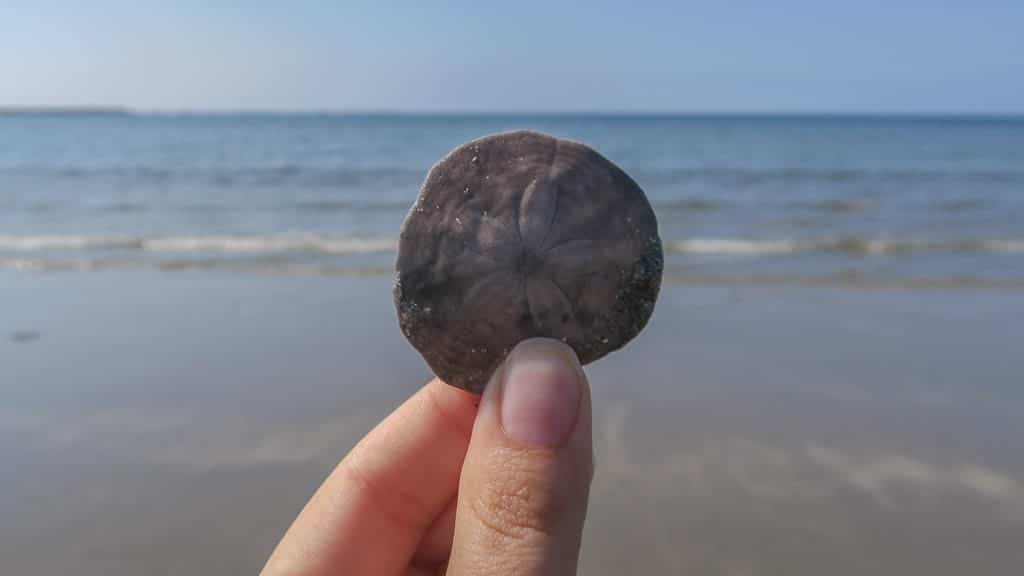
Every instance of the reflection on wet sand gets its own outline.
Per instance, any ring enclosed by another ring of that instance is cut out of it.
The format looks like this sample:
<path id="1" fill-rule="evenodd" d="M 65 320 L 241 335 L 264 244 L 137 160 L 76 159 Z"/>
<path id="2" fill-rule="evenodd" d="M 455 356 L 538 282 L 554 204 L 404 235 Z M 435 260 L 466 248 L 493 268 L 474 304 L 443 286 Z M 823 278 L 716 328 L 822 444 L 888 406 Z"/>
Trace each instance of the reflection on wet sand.
<path id="1" fill-rule="evenodd" d="M 626 447 L 628 403 L 616 403 L 607 408 L 603 421 L 595 424 L 604 437 L 598 439 L 601 474 L 596 477 L 595 493 L 612 493 L 626 484 L 643 484 L 650 492 L 686 490 L 696 494 L 705 493 L 714 486 L 729 482 L 752 497 L 779 500 L 822 500 L 838 489 L 848 487 L 869 496 L 881 505 L 896 506 L 901 489 L 953 498 L 970 498 L 981 504 L 993 505 L 1009 520 L 1024 522 L 1024 483 L 1004 472 L 975 463 L 965 462 L 945 467 L 928 463 L 912 455 L 895 452 L 866 453 L 855 456 L 849 452 L 808 441 L 801 446 L 781 447 L 738 435 L 705 438 L 696 446 L 685 448 L 687 438 L 666 436 L 664 444 L 648 448 L 647 455 L 653 460 L 644 465 L 633 461 L 633 453 Z"/>
<path id="2" fill-rule="evenodd" d="M 1019 360 L 1010 352 L 1024 328 L 1000 321 L 1024 306 L 1013 294 L 871 292 L 805 288 L 668 287 L 651 326 L 634 346 L 588 368 L 594 388 L 596 470 L 580 572 L 587 574 L 978 574 L 1011 572 L 1024 563 L 1024 458 L 1021 454 Z M 4 402 L 0 407 L 0 482 L 0 559 L 11 574 L 254 573 L 319 481 L 360 436 L 427 377 L 394 325 L 385 279 L 197 277 L 111 274 L 1 277 L 16 300 L 10 324 L 38 326 L 48 335 L 31 346 L 0 342 Z"/>

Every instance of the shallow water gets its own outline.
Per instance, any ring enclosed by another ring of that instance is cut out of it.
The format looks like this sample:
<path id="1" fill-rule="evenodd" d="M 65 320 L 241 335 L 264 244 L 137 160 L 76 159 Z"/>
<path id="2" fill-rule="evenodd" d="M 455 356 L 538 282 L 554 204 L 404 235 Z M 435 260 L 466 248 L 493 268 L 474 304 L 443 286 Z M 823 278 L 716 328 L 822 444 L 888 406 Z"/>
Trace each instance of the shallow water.
<path id="1" fill-rule="evenodd" d="M 656 209 L 674 276 L 737 280 L 773 275 L 795 280 L 851 274 L 888 281 L 969 279 L 981 282 L 1024 276 L 1024 120 L 1017 118 L 575 116 L 379 116 L 255 115 L 245 116 L 0 116 L 0 267 L 22 269 L 219 268 L 314 274 L 384 273 L 393 257 L 395 233 L 429 167 L 455 145 L 501 129 L 532 128 L 587 142 L 627 170 L 647 192 Z"/>
<path id="2" fill-rule="evenodd" d="M 580 573 L 599 574 L 696 572 L 714 574 L 931 574 L 1010 573 L 1024 561 L 1024 430 L 1018 425 L 1024 400 L 1018 344 L 1024 337 L 1024 299 L 1016 292 L 711 285 L 667 287 L 650 326 L 629 348 L 587 368 L 594 390 L 597 467 Z M 0 271 L 6 309 L 0 320 L 0 471 L 0 555 L 6 572 L 21 574 L 254 573 L 314 488 L 357 439 L 428 377 L 425 366 L 397 331 L 386 278 L 245 275 L 216 272 L 25 273 Z M 31 342 L 13 337 L 18 331 L 38 334 Z"/>

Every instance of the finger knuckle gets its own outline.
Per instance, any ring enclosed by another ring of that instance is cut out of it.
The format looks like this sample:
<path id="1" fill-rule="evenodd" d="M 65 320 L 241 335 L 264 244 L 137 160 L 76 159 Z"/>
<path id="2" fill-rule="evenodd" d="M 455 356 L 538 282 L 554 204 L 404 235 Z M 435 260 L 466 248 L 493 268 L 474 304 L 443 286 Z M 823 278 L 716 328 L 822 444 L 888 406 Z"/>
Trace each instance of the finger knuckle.
<path id="1" fill-rule="evenodd" d="M 356 453 L 343 460 L 339 471 L 346 481 L 373 509 L 390 523 L 400 529 L 411 528 L 419 530 L 423 528 L 421 519 L 430 517 L 430 509 L 422 499 L 413 493 L 380 481 L 365 470 L 362 461 Z"/>
<path id="2" fill-rule="evenodd" d="M 558 486 L 550 467 L 543 457 L 519 453 L 515 454 L 500 452 L 491 456 L 487 477 L 471 503 L 471 510 L 479 522 L 490 531 L 503 538 L 518 540 L 528 540 L 550 534 L 562 513 L 562 502 L 557 493 Z"/>

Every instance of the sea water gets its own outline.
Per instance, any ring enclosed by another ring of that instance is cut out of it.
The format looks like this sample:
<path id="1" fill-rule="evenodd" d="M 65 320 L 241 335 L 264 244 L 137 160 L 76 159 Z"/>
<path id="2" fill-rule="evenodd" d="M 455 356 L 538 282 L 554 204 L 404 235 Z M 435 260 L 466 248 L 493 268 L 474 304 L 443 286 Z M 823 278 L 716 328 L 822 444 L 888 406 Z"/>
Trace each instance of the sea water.
<path id="1" fill-rule="evenodd" d="M 646 191 L 657 213 L 666 250 L 668 281 L 775 282 L 959 283 L 1019 287 L 1024 278 L 1024 118 L 749 116 L 486 116 L 257 114 L 243 115 L 149 115 L 145 114 L 0 115 L 0 268 L 96 270 L 111 268 L 212 269 L 313 274 L 387 274 L 393 260 L 399 227 L 431 165 L 461 142 L 499 131 L 525 128 L 586 142 L 625 169 Z"/>

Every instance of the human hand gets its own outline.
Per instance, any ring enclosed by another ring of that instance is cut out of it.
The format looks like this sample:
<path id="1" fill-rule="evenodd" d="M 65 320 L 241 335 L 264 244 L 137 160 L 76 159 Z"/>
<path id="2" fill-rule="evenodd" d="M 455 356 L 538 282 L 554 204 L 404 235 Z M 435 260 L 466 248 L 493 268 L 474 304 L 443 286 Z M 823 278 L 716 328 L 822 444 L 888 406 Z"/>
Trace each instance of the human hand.
<path id="1" fill-rule="evenodd" d="M 421 389 L 359 442 L 323 483 L 281 540 L 262 572 L 263 576 L 379 575 L 418 574 L 485 575 L 566 575 L 575 573 L 593 468 L 589 387 L 574 352 L 558 341 L 535 339 L 520 343 L 492 378 L 477 406 L 477 397 L 435 379 Z"/>

